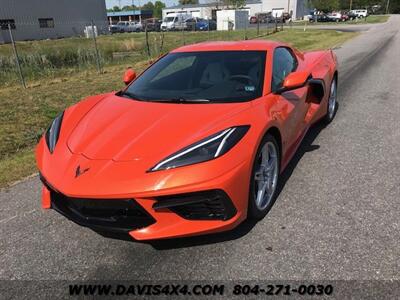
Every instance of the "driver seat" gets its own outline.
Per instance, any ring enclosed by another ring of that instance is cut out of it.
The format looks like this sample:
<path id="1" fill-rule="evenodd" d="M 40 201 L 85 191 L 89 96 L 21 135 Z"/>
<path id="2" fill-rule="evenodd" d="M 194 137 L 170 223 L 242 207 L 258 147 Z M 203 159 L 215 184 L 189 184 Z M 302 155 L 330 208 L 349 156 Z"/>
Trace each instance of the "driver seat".
<path id="1" fill-rule="evenodd" d="M 207 85 L 212 86 L 222 81 L 225 81 L 229 79 L 230 74 L 229 72 L 221 62 L 212 62 L 214 63 L 209 63 L 205 69 L 204 70 L 200 80 L 200 85 Z"/>

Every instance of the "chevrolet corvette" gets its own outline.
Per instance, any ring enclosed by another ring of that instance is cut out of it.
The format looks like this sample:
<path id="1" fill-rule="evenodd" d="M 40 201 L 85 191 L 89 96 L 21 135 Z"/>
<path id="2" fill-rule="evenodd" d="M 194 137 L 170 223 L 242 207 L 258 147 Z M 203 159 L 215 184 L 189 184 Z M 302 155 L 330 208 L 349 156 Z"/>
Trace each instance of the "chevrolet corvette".
<path id="1" fill-rule="evenodd" d="M 121 91 L 91 96 L 61 112 L 52 122 L 37 145 L 36 158 L 42 184 L 42 208 L 51 208 L 78 224 L 102 233 L 116 233 L 125 235 L 134 240 L 149 240 L 182 237 L 219 232 L 232 229 L 248 218 L 259 220 L 267 214 L 276 200 L 279 178 L 311 126 L 317 122 L 332 122 L 337 109 L 338 72 L 336 55 L 330 50 L 301 52 L 282 42 L 258 41 L 210 42 L 180 47 L 161 57 L 138 76 L 129 68 L 123 78 L 126 85 Z"/>

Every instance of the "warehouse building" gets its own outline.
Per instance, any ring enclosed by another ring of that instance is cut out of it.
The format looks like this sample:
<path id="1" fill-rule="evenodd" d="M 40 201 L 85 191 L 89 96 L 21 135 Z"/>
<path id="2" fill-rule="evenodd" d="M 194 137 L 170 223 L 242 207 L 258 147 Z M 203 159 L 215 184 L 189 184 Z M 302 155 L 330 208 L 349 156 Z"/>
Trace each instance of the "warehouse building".
<path id="1" fill-rule="evenodd" d="M 215 2 L 203 1 L 203 3 L 198 4 L 178 5 L 170 7 L 163 9 L 163 18 L 172 13 L 185 13 L 190 14 L 194 17 L 209 19 L 216 19 L 216 11 L 224 9 L 227 7 L 221 3 L 223 2 Z M 262 0 L 247 0 L 243 9 L 247 10 L 249 11 L 249 15 L 253 15 L 261 10 L 262 6 Z"/>
<path id="2" fill-rule="evenodd" d="M 0 0 L 0 43 L 5 43 L 10 42 L 10 36 L 8 30 L 8 24 L 11 24 L 13 35 L 16 40 L 26 40 L 49 39 L 83 35 L 86 26 L 90 24 L 92 20 L 96 26 L 99 33 L 108 31 L 108 24 L 106 14 L 106 6 L 104 0 L 8 0 Z"/>
<path id="3" fill-rule="evenodd" d="M 153 11 L 151 10 L 129 10 L 131 11 L 110 12 L 107 13 L 107 16 L 109 24 L 117 24 L 118 22 L 125 21 L 135 21 L 142 22 L 142 20 L 145 20 L 153 17 Z"/>
<path id="4" fill-rule="evenodd" d="M 259 13 L 273 12 L 271 14 L 280 16 L 284 12 L 292 13 L 292 19 L 302 19 L 306 13 L 306 0 L 247 0 L 243 8 L 249 12 L 249 16 L 253 16 Z M 215 2 L 215 0 L 202 0 L 199 4 L 187 5 L 177 5 L 163 9 L 163 18 L 167 15 L 173 13 L 188 13 L 195 17 L 216 19 L 216 11 L 228 8 L 220 2 Z"/>

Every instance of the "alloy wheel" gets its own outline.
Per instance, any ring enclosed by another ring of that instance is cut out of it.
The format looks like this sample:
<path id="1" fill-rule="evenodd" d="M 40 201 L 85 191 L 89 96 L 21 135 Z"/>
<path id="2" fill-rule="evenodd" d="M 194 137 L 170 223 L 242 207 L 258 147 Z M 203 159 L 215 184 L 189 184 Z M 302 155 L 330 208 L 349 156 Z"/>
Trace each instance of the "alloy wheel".
<path id="1" fill-rule="evenodd" d="M 254 177 L 255 182 L 254 189 L 254 197 L 257 208 L 261 211 L 265 209 L 269 205 L 273 198 L 276 188 L 278 180 L 278 158 L 276 146 L 271 141 L 265 143 L 257 158 L 257 162 L 256 171 Z"/>
<path id="2" fill-rule="evenodd" d="M 337 89 L 336 80 L 335 78 L 332 82 L 330 92 L 328 103 L 328 115 L 329 119 L 332 119 L 335 113 L 337 100 Z"/>

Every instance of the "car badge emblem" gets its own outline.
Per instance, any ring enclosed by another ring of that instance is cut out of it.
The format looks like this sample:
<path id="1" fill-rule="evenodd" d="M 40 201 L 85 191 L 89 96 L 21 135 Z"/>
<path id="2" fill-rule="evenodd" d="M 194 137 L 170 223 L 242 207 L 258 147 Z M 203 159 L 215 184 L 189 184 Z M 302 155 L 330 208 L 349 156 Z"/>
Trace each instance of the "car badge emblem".
<path id="1" fill-rule="evenodd" d="M 90 168 L 82 169 L 81 168 L 79 164 L 78 167 L 76 169 L 75 174 L 75 178 L 76 178 L 85 173 L 88 171 L 89 171 Z"/>

